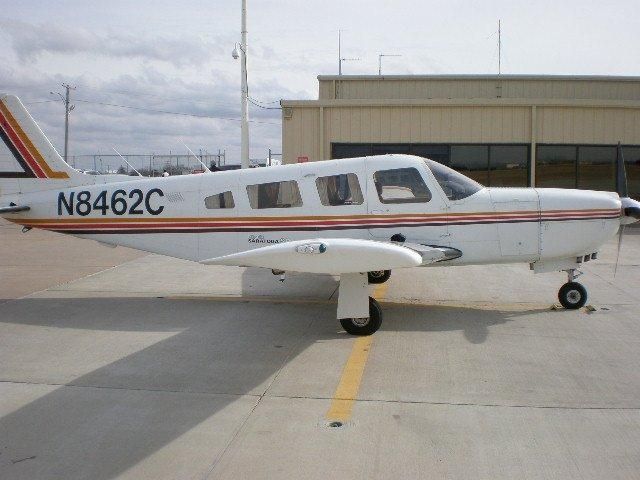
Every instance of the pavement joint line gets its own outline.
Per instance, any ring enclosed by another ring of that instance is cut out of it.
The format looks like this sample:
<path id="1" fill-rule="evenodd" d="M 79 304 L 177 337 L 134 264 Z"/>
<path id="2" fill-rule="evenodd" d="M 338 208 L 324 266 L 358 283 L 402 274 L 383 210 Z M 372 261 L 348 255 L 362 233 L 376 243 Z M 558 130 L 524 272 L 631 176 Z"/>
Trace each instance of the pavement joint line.
<path id="1" fill-rule="evenodd" d="M 153 393 L 165 393 L 195 395 L 242 397 L 253 397 L 260 400 L 264 397 L 282 399 L 324 400 L 331 400 L 333 397 L 292 395 L 266 395 L 267 391 L 260 394 L 238 393 L 227 393 L 184 390 L 152 389 L 91 385 L 85 385 L 64 383 L 9 380 L 0 380 L 0 384 L 7 384 L 62 387 L 96 389 L 148 392 Z M 609 407 L 587 406 L 583 407 L 575 406 L 543 405 L 500 404 L 465 402 L 445 402 L 414 400 L 394 400 L 374 398 L 359 398 L 356 402 L 377 403 L 438 405 L 449 406 L 459 406 L 511 408 L 551 409 L 564 410 L 612 410 L 629 411 L 640 410 L 640 406 L 634 407 Z"/>
<path id="2" fill-rule="evenodd" d="M 587 406 L 583 407 L 575 406 L 545 405 L 507 404 L 476 403 L 472 402 L 444 402 L 416 400 L 396 400 L 369 398 L 360 398 L 355 400 L 356 402 L 371 403 L 405 404 L 455 406 L 483 407 L 496 408 L 518 408 L 568 410 L 590 410 L 633 411 L 640 410 L 640 406 L 624 407 L 609 407 Z M 273 395 L 268 398 L 296 399 L 315 400 L 330 400 L 333 398 L 320 396 Z"/>
<path id="3" fill-rule="evenodd" d="M 0 380 L 0 384 L 30 385 L 37 386 L 65 387 L 76 388 L 96 389 L 145 392 L 154 393 L 167 393 L 176 394 L 199 395 L 218 396 L 241 397 L 252 397 L 259 398 L 261 394 L 239 393 L 230 393 L 214 392 L 187 390 L 156 389 L 129 387 L 122 387 L 102 385 L 86 385 L 70 383 L 42 382 L 11 380 Z"/>

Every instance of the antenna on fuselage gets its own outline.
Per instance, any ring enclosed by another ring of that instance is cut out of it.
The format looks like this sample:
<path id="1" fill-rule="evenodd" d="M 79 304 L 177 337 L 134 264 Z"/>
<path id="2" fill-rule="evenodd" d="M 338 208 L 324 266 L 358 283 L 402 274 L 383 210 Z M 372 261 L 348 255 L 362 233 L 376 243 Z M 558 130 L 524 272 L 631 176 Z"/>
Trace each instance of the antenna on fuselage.
<path id="1" fill-rule="evenodd" d="M 183 142 L 183 144 L 191 154 L 203 167 L 208 173 L 212 173 L 212 171 L 208 168 L 206 164 L 202 162 L 200 158 L 186 145 L 187 144 Z"/>
<path id="2" fill-rule="evenodd" d="M 112 148 L 117 155 L 131 168 L 140 176 L 143 176 L 139 171 L 125 159 L 125 157 L 120 154 L 115 148 L 116 147 L 112 147 Z"/>

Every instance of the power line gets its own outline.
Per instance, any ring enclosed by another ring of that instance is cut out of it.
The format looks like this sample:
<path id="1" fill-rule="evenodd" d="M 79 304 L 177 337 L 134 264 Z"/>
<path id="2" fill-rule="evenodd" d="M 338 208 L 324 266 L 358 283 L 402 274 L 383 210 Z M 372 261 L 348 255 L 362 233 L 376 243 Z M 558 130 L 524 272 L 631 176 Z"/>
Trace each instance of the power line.
<path id="1" fill-rule="evenodd" d="M 267 107 L 259 104 L 257 101 L 250 97 L 248 97 L 249 102 L 255 106 L 263 109 L 270 110 L 282 110 L 282 108 L 280 107 Z"/>
<path id="2" fill-rule="evenodd" d="M 220 120 L 241 122 L 240 118 L 221 117 L 209 115 L 188 113 L 146 108 L 127 105 L 110 103 L 76 99 L 76 102 L 99 105 L 113 107 L 129 109 L 154 113 L 166 114 L 199 118 L 207 118 Z M 253 123 L 272 125 L 279 125 L 279 123 L 256 120 L 249 120 Z"/>

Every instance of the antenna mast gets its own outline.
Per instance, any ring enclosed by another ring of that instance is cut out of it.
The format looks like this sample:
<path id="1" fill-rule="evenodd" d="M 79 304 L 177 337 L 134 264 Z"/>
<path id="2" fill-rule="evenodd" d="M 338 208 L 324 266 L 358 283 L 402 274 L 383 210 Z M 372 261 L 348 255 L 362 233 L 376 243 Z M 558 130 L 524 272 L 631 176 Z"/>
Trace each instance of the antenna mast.
<path id="1" fill-rule="evenodd" d="M 501 72 L 501 21 L 499 18 L 498 25 L 498 73 L 500 76 Z"/>
<path id="2" fill-rule="evenodd" d="M 341 65 L 342 65 L 341 46 L 341 31 L 339 28 L 339 35 L 338 50 L 339 68 L 338 75 L 342 75 L 342 70 Z"/>

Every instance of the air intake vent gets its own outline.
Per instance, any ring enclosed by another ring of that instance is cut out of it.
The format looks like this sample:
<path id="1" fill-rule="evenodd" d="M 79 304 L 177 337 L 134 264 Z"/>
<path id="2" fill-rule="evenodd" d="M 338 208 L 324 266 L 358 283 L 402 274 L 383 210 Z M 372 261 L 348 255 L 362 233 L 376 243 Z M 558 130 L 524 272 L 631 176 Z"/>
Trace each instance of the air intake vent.
<path id="1" fill-rule="evenodd" d="M 184 201 L 184 198 L 180 192 L 175 192 L 165 195 L 168 200 L 168 201 L 173 203 L 180 202 Z"/>

